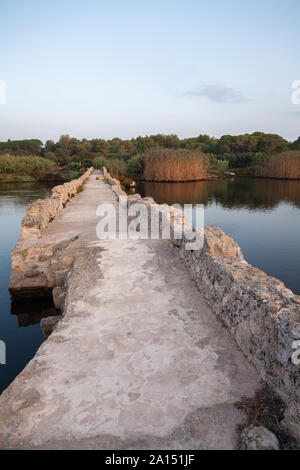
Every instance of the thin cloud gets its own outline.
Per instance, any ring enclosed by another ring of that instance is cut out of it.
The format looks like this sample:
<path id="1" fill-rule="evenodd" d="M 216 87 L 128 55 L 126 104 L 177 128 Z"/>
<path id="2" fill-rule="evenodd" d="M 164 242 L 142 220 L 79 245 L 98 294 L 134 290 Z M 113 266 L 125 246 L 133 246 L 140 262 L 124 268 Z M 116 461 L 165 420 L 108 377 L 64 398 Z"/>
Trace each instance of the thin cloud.
<path id="1" fill-rule="evenodd" d="M 296 117 L 294 116 L 296 116 L 300 118 L 300 110 L 298 111 L 284 111 L 280 113 L 282 114 L 292 116 Z"/>
<path id="2" fill-rule="evenodd" d="M 232 88 L 218 85 L 204 85 L 184 93 L 184 96 L 195 98 L 203 96 L 207 97 L 210 100 L 216 103 L 239 103 L 251 101 L 245 97 L 244 94 L 239 91 Z"/>

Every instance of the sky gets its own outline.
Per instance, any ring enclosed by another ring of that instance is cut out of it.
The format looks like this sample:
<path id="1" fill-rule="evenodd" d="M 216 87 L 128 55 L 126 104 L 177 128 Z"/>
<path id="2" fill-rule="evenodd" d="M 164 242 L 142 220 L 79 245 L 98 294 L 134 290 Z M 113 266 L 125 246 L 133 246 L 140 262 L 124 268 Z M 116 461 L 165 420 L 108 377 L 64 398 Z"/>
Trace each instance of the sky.
<path id="1" fill-rule="evenodd" d="M 217 137 L 226 134 L 239 134 L 257 131 L 277 133 L 290 140 L 295 140 L 300 134 L 300 105 L 291 104 L 292 82 L 300 79 L 300 60 L 299 34 L 300 0 L 68 0 L 0 0 L 0 80 L 6 84 L 6 104 L 0 104 L 0 140 L 32 138 L 57 140 L 63 133 L 79 138 L 128 138 L 159 133 L 176 134 L 181 138 L 207 134 Z"/>

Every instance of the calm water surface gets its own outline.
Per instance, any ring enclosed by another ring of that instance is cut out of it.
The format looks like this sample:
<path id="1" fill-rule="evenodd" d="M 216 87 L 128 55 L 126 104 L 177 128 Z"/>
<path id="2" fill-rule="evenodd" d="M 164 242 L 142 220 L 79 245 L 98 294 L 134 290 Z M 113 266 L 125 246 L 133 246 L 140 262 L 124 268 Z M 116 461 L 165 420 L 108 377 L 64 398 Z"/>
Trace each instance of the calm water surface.
<path id="1" fill-rule="evenodd" d="M 0 394 L 34 355 L 44 338 L 39 325 L 39 321 L 42 310 L 48 306 L 41 302 L 37 303 L 31 300 L 11 305 L 10 296 L 8 290 L 8 285 L 11 269 L 11 258 L 10 251 L 15 245 L 20 233 L 21 220 L 25 214 L 26 206 L 34 201 L 38 198 L 45 198 L 49 196 L 51 186 L 47 184 L 37 184 L 28 183 L 24 184 L 0 184 L 0 339 L 6 343 L 6 365 L 0 365 Z"/>
<path id="2" fill-rule="evenodd" d="M 144 196 L 152 196 L 157 202 L 170 204 L 177 203 L 200 203 L 205 205 L 205 225 L 218 225 L 241 246 L 244 256 L 249 263 L 284 282 L 291 290 L 300 295 L 300 181 L 294 181 L 242 178 L 235 178 L 225 180 L 189 183 L 138 183 L 137 192 Z"/>

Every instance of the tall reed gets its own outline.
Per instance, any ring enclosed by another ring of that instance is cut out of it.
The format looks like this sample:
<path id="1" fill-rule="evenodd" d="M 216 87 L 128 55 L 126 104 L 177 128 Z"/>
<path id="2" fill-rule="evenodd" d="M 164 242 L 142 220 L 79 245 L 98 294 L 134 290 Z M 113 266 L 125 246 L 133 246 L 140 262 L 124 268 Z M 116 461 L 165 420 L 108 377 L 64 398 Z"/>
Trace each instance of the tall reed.
<path id="1" fill-rule="evenodd" d="M 255 171 L 255 176 L 271 178 L 288 179 L 300 179 L 300 151 L 288 151 L 282 153 L 273 155 L 268 158 L 263 162 L 262 166 Z"/>
<path id="2" fill-rule="evenodd" d="M 144 171 L 143 176 L 146 181 L 160 181 L 181 182 L 205 179 L 207 177 L 209 165 L 209 158 L 204 156 L 199 152 L 195 152 L 183 149 L 174 150 L 156 147 L 157 148 L 152 148 L 147 151 L 144 158 Z"/>

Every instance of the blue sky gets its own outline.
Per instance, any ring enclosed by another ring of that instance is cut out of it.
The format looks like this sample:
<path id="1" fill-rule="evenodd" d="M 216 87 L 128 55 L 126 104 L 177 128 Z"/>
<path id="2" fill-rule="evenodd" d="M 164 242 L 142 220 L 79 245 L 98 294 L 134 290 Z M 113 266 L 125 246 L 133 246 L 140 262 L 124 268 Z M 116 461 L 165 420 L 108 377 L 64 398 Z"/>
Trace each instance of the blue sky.
<path id="1" fill-rule="evenodd" d="M 0 106 L 0 140 L 23 138 L 55 139 L 66 133 L 79 138 L 111 138 L 116 136 L 126 138 L 155 133 L 175 133 L 182 137 L 194 136 L 204 133 L 218 137 L 224 134 L 237 134 L 259 130 L 267 132 L 278 133 L 291 140 L 300 135 L 300 107 L 291 103 L 291 83 L 300 78 L 300 61 L 299 34 L 300 0 L 105 0 L 0 0 L 0 79 L 7 83 L 7 103 Z"/>

